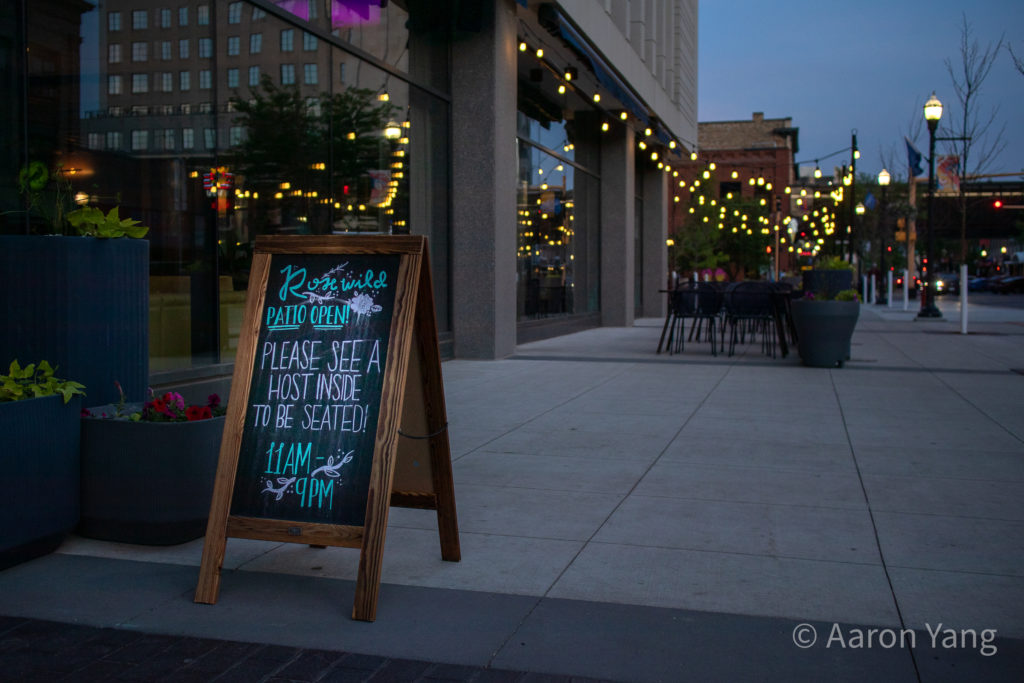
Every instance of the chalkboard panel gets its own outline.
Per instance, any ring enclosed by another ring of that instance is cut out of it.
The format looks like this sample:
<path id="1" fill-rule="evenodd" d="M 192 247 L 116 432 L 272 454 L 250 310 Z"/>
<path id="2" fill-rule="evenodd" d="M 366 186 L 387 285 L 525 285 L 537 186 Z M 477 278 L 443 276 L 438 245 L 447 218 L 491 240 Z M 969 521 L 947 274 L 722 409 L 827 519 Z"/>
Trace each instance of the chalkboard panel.
<path id="1" fill-rule="evenodd" d="M 396 254 L 272 254 L 264 303 L 259 313 L 259 327 L 231 506 L 231 515 L 301 522 L 362 526 L 365 520 L 368 488 L 373 458 L 400 256 Z"/>

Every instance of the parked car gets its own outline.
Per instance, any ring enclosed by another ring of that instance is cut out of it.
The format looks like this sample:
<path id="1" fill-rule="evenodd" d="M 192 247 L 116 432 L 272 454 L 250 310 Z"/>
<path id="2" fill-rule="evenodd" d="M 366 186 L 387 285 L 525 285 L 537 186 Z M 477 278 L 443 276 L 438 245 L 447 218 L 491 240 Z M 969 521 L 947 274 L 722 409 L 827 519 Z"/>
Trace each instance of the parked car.
<path id="1" fill-rule="evenodd" d="M 959 275 L 951 272 L 945 272 L 943 273 L 936 273 L 935 280 L 935 286 L 936 294 L 958 294 L 960 290 Z"/>
<path id="2" fill-rule="evenodd" d="M 979 276 L 973 276 L 968 279 L 968 292 L 989 291 L 990 279 L 991 278 Z"/>
<path id="3" fill-rule="evenodd" d="M 992 285 L 992 291 L 1003 294 L 1016 293 L 1024 293 L 1024 276 L 1004 276 Z"/>

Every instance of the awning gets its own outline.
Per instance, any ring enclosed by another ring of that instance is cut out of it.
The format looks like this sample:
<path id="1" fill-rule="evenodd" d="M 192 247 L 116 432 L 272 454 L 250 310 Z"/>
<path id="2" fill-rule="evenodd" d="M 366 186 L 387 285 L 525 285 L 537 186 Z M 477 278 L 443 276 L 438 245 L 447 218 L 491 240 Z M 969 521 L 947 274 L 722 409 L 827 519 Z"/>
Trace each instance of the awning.
<path id="1" fill-rule="evenodd" d="M 562 38 L 576 51 L 580 58 L 590 64 L 591 69 L 601 85 L 629 111 L 646 125 L 651 124 L 647 108 L 629 86 L 622 82 L 600 54 L 575 28 L 557 8 L 550 4 L 540 6 L 538 13 L 539 20 L 551 29 L 555 29 Z"/>

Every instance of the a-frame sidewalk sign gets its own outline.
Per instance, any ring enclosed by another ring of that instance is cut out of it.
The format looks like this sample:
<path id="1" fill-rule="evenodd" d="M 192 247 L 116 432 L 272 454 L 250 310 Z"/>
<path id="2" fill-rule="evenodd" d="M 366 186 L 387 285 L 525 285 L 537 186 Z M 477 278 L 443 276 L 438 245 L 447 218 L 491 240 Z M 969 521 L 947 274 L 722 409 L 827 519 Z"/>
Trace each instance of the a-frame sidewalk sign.
<path id="1" fill-rule="evenodd" d="M 375 619 L 389 506 L 436 509 L 442 560 L 460 561 L 460 548 L 434 302 L 425 236 L 340 235 L 332 236 L 264 236 L 256 242 L 195 599 L 199 603 L 216 603 L 228 537 L 361 549 L 352 618 L 371 622 Z"/>

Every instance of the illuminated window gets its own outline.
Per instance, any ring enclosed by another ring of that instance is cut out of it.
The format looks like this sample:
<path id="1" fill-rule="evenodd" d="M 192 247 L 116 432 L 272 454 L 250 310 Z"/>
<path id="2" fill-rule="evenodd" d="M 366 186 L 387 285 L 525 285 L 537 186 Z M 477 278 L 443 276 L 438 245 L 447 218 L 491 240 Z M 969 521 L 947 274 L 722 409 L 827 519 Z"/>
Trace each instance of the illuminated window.
<path id="1" fill-rule="evenodd" d="M 182 128 L 182 148 L 186 150 L 190 150 L 194 148 L 194 128 Z"/>

